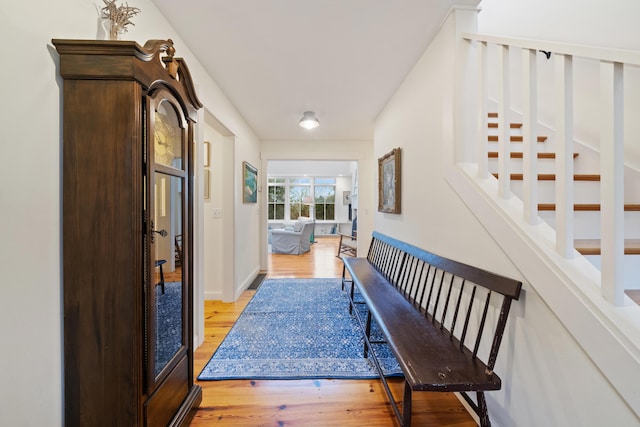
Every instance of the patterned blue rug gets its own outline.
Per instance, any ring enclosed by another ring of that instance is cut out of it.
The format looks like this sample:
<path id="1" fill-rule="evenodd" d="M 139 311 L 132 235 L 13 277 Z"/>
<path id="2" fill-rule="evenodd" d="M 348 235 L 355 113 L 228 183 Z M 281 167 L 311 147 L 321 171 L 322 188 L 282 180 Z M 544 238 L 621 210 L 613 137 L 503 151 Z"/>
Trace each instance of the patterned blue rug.
<path id="1" fill-rule="evenodd" d="M 363 357 L 363 338 L 357 322 L 348 312 L 348 299 L 339 279 L 266 279 L 258 290 L 199 376 L 198 380 L 253 379 L 315 379 L 319 378 L 350 379 L 377 378 L 377 373 L 373 363 Z M 386 376 L 402 376 L 399 365 L 385 344 L 374 345 Z M 374 327 L 374 334 L 380 333 Z"/>
<path id="2" fill-rule="evenodd" d="M 161 286 L 156 286 L 155 290 L 156 294 L 157 313 L 157 319 L 155 357 L 155 375 L 157 376 L 164 367 L 181 347 L 183 342 L 182 337 L 182 282 L 165 282 L 165 293 L 161 293 Z"/>

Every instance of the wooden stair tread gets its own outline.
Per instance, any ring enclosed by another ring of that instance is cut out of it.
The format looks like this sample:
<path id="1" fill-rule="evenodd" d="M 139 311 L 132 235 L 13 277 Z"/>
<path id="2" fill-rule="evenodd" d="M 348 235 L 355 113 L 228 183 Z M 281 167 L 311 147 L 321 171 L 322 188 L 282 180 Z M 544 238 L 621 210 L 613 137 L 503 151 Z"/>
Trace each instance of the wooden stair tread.
<path id="1" fill-rule="evenodd" d="M 514 143 L 515 142 L 523 142 L 523 136 L 517 135 L 514 135 L 510 136 L 510 142 Z M 488 141 L 491 142 L 498 142 L 498 135 L 489 135 L 488 137 Z M 546 142 L 547 138 L 547 136 L 538 136 L 537 138 L 537 142 L 539 143 Z"/>
<path id="2" fill-rule="evenodd" d="M 600 211 L 602 205 L 598 204 L 574 204 L 574 211 Z M 552 203 L 547 204 L 538 204 L 538 211 L 556 211 L 556 204 Z M 624 211 L 640 211 L 640 204 L 624 204 Z"/>
<path id="3" fill-rule="evenodd" d="M 577 251 L 583 255 L 601 255 L 601 245 L 600 240 L 594 239 L 579 239 L 574 242 L 574 245 Z M 640 255 L 640 239 L 626 239 L 625 242 L 624 255 Z"/>
<path id="4" fill-rule="evenodd" d="M 540 152 L 536 154 L 538 159 L 556 159 L 556 153 L 550 152 Z M 523 152 L 510 152 L 510 157 L 513 158 L 519 158 L 517 159 L 523 158 Z M 489 158 L 498 158 L 500 154 L 496 151 L 491 151 L 487 153 Z M 577 158 L 579 155 L 579 153 L 573 153 L 573 158 Z"/>
<path id="5" fill-rule="evenodd" d="M 575 182 L 576 181 L 600 181 L 600 174 L 575 174 L 573 178 Z M 557 178 L 555 174 L 538 174 L 538 180 L 543 181 L 553 181 Z M 523 180 L 523 174 L 515 173 L 511 175 L 510 179 L 516 181 Z M 492 173 L 496 178 L 500 178 L 498 173 Z"/>
<path id="6" fill-rule="evenodd" d="M 522 128 L 523 124 L 521 123 L 510 123 L 510 128 L 513 129 L 518 129 Z M 491 122 L 487 124 L 489 128 L 498 128 L 498 123 Z"/>
<path id="7" fill-rule="evenodd" d="M 601 245 L 600 240 L 594 240 L 580 239 L 573 242 L 577 251 L 584 255 L 601 255 Z M 640 239 L 626 239 L 624 251 L 625 255 L 640 255 Z M 573 181 L 600 181 L 600 174 L 574 174 Z M 574 204 L 574 211 L 600 211 L 601 204 Z M 538 204 L 538 211 L 556 211 L 556 204 L 551 203 L 549 204 Z M 640 305 L 640 290 L 636 290 L 630 291 L 628 290 L 624 292 Z M 538 180 L 543 181 L 552 181 L 556 179 L 556 174 L 538 174 Z M 556 153 L 544 153 L 537 153 L 537 159 L 556 159 Z M 640 211 L 640 204 L 624 204 L 624 211 Z M 510 158 L 521 159 L 524 157 L 523 152 L 510 152 Z M 514 173 L 510 175 L 510 179 L 516 181 L 523 180 L 523 174 Z M 514 135 L 510 137 L 510 142 L 523 142 L 523 136 Z M 523 127 L 522 123 L 509 123 L 510 129 L 518 129 Z M 488 158 L 498 158 L 500 154 L 496 151 L 488 151 Z M 498 135 L 488 135 L 488 142 L 498 142 Z M 537 143 L 546 142 L 547 136 L 537 136 Z M 490 122 L 487 127 L 494 129 L 499 128 L 498 123 Z M 487 116 L 490 118 L 498 118 L 497 112 L 489 112 Z M 579 153 L 573 153 L 573 159 L 578 157 Z M 498 173 L 492 173 L 496 178 L 500 178 Z"/>

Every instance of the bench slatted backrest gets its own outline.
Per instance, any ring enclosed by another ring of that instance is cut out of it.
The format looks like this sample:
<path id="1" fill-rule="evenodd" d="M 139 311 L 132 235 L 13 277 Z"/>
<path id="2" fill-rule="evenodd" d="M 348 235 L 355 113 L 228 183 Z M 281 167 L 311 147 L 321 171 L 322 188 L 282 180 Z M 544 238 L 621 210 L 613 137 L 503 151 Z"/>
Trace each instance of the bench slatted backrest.
<path id="1" fill-rule="evenodd" d="M 521 282 L 443 257 L 374 231 L 367 259 L 387 280 L 413 304 L 422 311 L 430 321 L 449 332 L 451 339 L 458 341 L 461 349 L 469 339 L 468 349 L 472 350 L 473 358 L 477 357 L 488 316 L 492 295 L 496 295 L 502 299 L 490 349 L 486 363 L 489 371 L 493 370 L 502 338 L 512 299 L 518 299 L 521 288 Z M 475 337 L 467 337 L 473 326 Z"/>

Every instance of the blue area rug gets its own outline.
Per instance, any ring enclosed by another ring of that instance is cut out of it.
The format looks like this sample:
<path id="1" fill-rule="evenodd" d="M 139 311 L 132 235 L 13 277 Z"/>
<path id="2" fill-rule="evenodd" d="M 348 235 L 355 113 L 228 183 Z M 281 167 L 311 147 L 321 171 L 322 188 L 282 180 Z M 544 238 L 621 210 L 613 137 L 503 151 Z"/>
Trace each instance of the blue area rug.
<path id="1" fill-rule="evenodd" d="M 319 378 L 350 379 L 374 378 L 378 376 L 373 363 L 363 357 L 363 342 L 362 333 L 355 319 L 349 314 L 347 294 L 341 290 L 340 279 L 266 279 L 258 290 L 199 376 L 198 380 L 253 379 L 315 379 Z M 373 346 L 387 376 L 402 375 L 398 363 L 385 343 Z"/>
<path id="2" fill-rule="evenodd" d="M 182 337 L 182 282 L 165 282 L 165 293 L 161 293 L 161 286 L 156 286 L 155 290 L 156 294 L 157 313 L 156 341 L 155 354 L 155 375 L 157 376 L 164 367 L 181 347 L 183 342 Z"/>

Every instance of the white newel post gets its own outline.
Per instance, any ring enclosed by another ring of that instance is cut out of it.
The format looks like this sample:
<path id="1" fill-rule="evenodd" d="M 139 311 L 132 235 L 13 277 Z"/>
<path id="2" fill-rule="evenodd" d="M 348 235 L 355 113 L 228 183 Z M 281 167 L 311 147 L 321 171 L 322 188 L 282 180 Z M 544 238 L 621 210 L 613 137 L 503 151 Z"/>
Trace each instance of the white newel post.
<path id="1" fill-rule="evenodd" d="M 601 61 L 600 68 L 601 167 L 601 270 L 601 284 L 603 296 L 610 302 L 618 306 L 624 305 L 624 264 L 623 260 L 624 252 L 624 134 L 623 64 Z"/>

